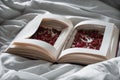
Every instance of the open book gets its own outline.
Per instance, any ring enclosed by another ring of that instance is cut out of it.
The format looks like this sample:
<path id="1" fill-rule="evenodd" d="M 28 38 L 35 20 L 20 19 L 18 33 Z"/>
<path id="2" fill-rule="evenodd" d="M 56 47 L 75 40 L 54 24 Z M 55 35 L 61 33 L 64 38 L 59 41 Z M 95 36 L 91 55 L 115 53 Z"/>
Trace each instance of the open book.
<path id="1" fill-rule="evenodd" d="M 49 14 L 39 15 L 37 16 L 26 25 L 20 32 L 16 37 L 5 51 L 10 53 L 33 59 L 43 59 L 52 62 L 64 63 L 67 62 L 73 63 L 88 64 L 94 63 L 102 61 L 115 57 L 116 55 L 117 48 L 119 35 L 119 29 L 112 23 L 105 22 L 97 20 L 88 20 L 82 21 L 77 24 L 74 27 L 72 23 L 68 18 L 58 15 L 47 13 Z"/>

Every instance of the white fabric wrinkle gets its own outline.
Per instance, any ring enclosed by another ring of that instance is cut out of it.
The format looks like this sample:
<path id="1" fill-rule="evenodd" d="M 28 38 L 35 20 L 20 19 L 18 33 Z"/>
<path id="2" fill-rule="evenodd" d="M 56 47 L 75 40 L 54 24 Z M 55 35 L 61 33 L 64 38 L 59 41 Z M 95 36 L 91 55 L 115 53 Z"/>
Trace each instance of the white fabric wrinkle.
<path id="1" fill-rule="evenodd" d="M 4 80 L 48 80 L 44 78 L 34 74 L 20 71 L 9 70 L 11 71 L 8 71 L 4 76 L 3 75 L 1 79 Z"/>
<path id="2" fill-rule="evenodd" d="M 43 14 L 47 12 L 50 12 L 56 14 L 62 15 L 66 17 L 71 20 L 74 25 L 81 21 L 89 19 L 99 19 L 103 21 L 110 22 L 114 22 L 120 29 L 120 21 L 119 16 L 120 12 L 113 8 L 97 0 L 91 0 L 93 1 L 85 0 L 57 0 L 9 0 L 1 0 L 0 11 L 0 48 L 1 46 L 0 51 L 6 49 L 8 45 L 22 28 L 30 21 L 36 16 L 39 14 Z M 0 53 L 1 62 L 0 63 L 0 80 L 120 80 L 120 57 L 117 57 L 100 63 L 89 65 L 85 67 L 81 65 L 69 64 L 54 64 L 47 61 L 41 60 L 31 60 L 21 57 L 7 53 Z"/>
<path id="3" fill-rule="evenodd" d="M 19 2 L 11 0 L 1 0 L 5 5 L 15 10 L 20 11 L 24 11 L 25 6 L 29 3 L 29 1 L 23 2 Z"/>
<path id="4" fill-rule="evenodd" d="M 40 64 L 42 65 L 33 66 L 25 69 L 21 69 L 20 71 L 29 72 L 29 73 L 33 73 L 37 75 L 41 75 L 50 71 L 49 65 L 47 65 L 43 64 L 45 65 Z"/>
<path id="5" fill-rule="evenodd" d="M 26 23 L 27 23 L 31 20 L 36 16 L 39 14 L 37 13 L 28 13 L 24 14 L 20 16 L 15 18 L 15 20 L 21 20 Z"/>
<path id="6" fill-rule="evenodd" d="M 1 61 L 1 57 L 0 60 L 0 79 L 1 77 L 4 73 L 4 69 L 3 65 Z"/>
<path id="7" fill-rule="evenodd" d="M 41 76 L 45 77 L 50 80 L 54 80 L 58 77 L 61 76 L 61 75 L 66 73 L 72 69 L 74 69 L 75 65 L 66 64 L 61 66 L 60 67 L 46 73 L 41 75 Z"/>
<path id="8" fill-rule="evenodd" d="M 21 13 L 8 7 L 4 5 L 0 5 L 0 17 L 2 17 L 4 19 L 9 19 L 13 17 L 15 17 L 21 14 Z"/>
<path id="9" fill-rule="evenodd" d="M 20 26 L 20 28 L 24 26 L 27 24 L 27 23 L 22 20 L 9 20 L 5 21 L 2 25 L 15 25 Z M 19 30 L 19 27 L 17 27 L 18 28 Z"/>
<path id="10" fill-rule="evenodd" d="M 73 74 L 74 73 L 75 73 L 83 68 L 83 66 L 77 66 L 67 72 L 61 75 L 54 80 L 63 80 L 61 79 L 65 80 L 63 79 L 66 78 L 66 76 L 69 76 Z"/>

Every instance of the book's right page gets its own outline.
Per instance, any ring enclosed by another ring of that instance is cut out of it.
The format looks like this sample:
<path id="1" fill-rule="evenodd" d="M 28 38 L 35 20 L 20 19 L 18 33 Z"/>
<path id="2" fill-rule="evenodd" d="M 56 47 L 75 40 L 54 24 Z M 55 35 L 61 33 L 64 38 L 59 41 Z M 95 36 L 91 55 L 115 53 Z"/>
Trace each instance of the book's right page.
<path id="1" fill-rule="evenodd" d="M 84 21 L 77 24 L 74 28 L 73 34 L 72 34 L 70 39 L 67 44 L 65 48 L 62 52 L 59 58 L 58 62 L 69 62 L 76 63 L 89 64 L 98 62 L 115 57 L 117 48 L 117 44 L 119 35 L 119 31 L 116 26 L 112 23 L 105 22 L 97 20 L 86 20 L 88 21 Z"/>

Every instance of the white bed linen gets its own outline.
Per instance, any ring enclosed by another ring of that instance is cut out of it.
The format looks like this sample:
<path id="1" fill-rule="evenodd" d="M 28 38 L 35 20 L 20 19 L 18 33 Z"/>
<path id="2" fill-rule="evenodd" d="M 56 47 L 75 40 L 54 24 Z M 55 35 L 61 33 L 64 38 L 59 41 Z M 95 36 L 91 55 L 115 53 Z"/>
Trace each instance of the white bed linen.
<path id="1" fill-rule="evenodd" d="M 20 30 L 31 20 L 37 15 L 39 14 L 43 14 L 47 12 L 50 12 L 56 14 L 62 15 L 70 18 L 73 23 L 76 24 L 82 18 L 83 20 L 89 18 L 99 19 L 104 21 L 113 22 L 120 28 L 120 12 L 113 8 L 97 0 L 30 0 L 32 1 L 26 0 L 0 0 L 0 49 L 1 53 L 0 54 L 0 80 L 120 80 L 120 57 L 114 58 L 113 59 L 102 62 L 95 64 L 89 65 L 84 67 L 84 66 L 76 64 L 53 64 L 49 62 L 42 60 L 29 60 L 18 56 L 12 55 L 8 53 L 2 53 L 2 52 L 9 44 Z"/>

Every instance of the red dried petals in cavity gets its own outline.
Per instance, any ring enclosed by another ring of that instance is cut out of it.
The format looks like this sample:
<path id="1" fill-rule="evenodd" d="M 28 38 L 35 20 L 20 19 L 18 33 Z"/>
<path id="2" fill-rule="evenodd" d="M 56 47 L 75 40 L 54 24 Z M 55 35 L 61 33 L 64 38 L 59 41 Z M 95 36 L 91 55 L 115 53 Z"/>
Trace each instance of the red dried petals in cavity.
<path id="1" fill-rule="evenodd" d="M 33 34 L 31 38 L 34 39 L 41 40 L 46 42 L 52 45 L 54 45 L 54 44 L 59 36 L 61 32 L 62 31 L 59 31 L 53 28 L 51 28 L 39 27 L 39 28 L 34 35 Z"/>
<path id="2" fill-rule="evenodd" d="M 88 30 L 80 29 L 82 30 L 78 30 L 75 36 L 74 40 L 72 44 L 72 47 L 76 47 L 87 48 L 99 50 L 102 42 L 103 36 L 104 35 L 97 30 Z"/>

